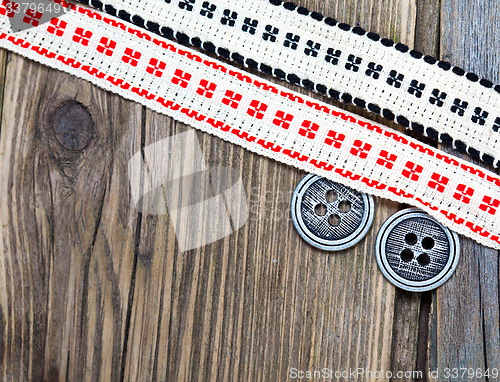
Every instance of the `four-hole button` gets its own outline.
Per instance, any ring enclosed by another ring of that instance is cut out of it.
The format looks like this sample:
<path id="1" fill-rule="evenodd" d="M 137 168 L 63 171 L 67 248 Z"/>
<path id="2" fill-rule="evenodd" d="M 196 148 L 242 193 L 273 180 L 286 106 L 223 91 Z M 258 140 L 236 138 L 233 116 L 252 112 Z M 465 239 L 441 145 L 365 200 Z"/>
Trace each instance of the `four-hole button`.
<path id="1" fill-rule="evenodd" d="M 348 248 L 359 242 L 367 233 L 373 222 L 374 204 L 372 197 L 330 180 L 314 175 L 306 175 L 297 187 L 292 197 L 291 210 L 293 222 L 299 233 L 306 241 L 315 247 L 329 251 L 336 251 Z"/>
<path id="2" fill-rule="evenodd" d="M 377 236 L 376 247 L 376 259 L 383 274 L 390 282 L 404 290 L 419 292 L 435 289 L 449 279 L 458 264 L 460 248 L 458 236 L 442 225 L 427 214 L 414 208 L 400 211 L 389 218 L 382 226 Z"/>

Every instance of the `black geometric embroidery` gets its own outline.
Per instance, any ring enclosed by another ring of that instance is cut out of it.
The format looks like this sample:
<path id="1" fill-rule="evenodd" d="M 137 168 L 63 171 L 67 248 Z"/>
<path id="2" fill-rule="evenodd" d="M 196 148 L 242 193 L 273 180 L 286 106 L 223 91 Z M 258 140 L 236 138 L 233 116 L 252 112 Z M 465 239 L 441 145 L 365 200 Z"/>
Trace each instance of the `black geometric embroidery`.
<path id="1" fill-rule="evenodd" d="M 430 103 L 439 107 L 442 107 L 444 103 L 443 100 L 445 100 L 447 98 L 447 94 L 444 92 L 439 91 L 441 90 L 435 89 L 432 92 L 432 97 L 428 98 Z"/>
<path id="2" fill-rule="evenodd" d="M 195 2 L 195 0 L 182 0 L 178 2 L 179 8 L 184 9 L 188 11 L 192 11 L 193 9 L 192 3 L 193 5 Z"/>
<path id="3" fill-rule="evenodd" d="M 221 18 L 221 22 L 223 25 L 227 25 L 233 27 L 234 27 L 235 23 L 235 21 L 237 18 L 238 14 L 235 12 L 228 9 L 226 9 L 223 11 L 223 15 L 225 15 Z"/>
<path id="4" fill-rule="evenodd" d="M 493 129 L 495 132 L 499 132 L 500 128 L 500 117 L 497 117 L 495 120 L 493 127 Z"/>
<path id="5" fill-rule="evenodd" d="M 333 65 L 337 65 L 342 52 L 340 50 L 336 50 L 332 48 L 328 48 L 327 50 L 327 54 L 325 56 L 325 61 L 332 64 Z"/>
<path id="6" fill-rule="evenodd" d="M 345 67 L 347 70 L 351 70 L 355 72 L 358 72 L 359 68 L 360 63 L 361 65 L 362 59 L 359 57 L 355 56 L 351 54 L 348 58 L 348 62 L 346 63 Z"/>
<path id="7" fill-rule="evenodd" d="M 402 81 L 404 80 L 404 75 L 394 70 L 391 70 L 387 79 L 387 84 L 388 84 L 395 87 L 396 88 L 401 88 Z"/>
<path id="8" fill-rule="evenodd" d="M 321 45 L 320 43 L 316 43 L 311 40 L 308 40 L 306 44 L 307 46 L 304 51 L 304 53 L 308 56 L 316 57 L 318 56 L 318 52 L 321 47 Z"/>
<path id="9" fill-rule="evenodd" d="M 292 33 L 287 33 L 286 35 L 286 39 L 284 42 L 284 46 L 293 49 L 291 50 L 296 50 L 298 45 L 296 44 L 300 41 L 300 37 L 299 35 L 295 35 Z"/>
<path id="10" fill-rule="evenodd" d="M 262 36 L 265 41 L 269 41 L 274 42 L 276 41 L 276 36 L 279 32 L 279 29 L 270 25 L 266 25 L 265 30 L 267 31 L 263 33 L 263 36 Z"/>
<path id="11" fill-rule="evenodd" d="M 258 22 L 257 20 L 246 17 L 244 20 L 244 25 L 243 23 L 242 30 L 243 32 L 247 32 L 253 35 L 255 34 L 256 28 L 258 24 Z"/>
<path id="12" fill-rule="evenodd" d="M 482 108 L 478 107 L 476 107 L 474 111 L 475 115 L 473 115 L 471 119 L 472 121 L 473 122 L 478 124 L 482 126 L 485 125 L 486 119 L 488 118 L 489 114 L 487 111 L 483 111 Z"/>
<path id="13" fill-rule="evenodd" d="M 416 80 L 412 80 L 410 83 L 410 87 L 408 88 L 408 92 L 418 98 L 422 98 L 422 92 L 423 92 L 425 88 L 425 84 L 420 83 Z"/>
<path id="14" fill-rule="evenodd" d="M 370 62 L 368 65 L 368 68 L 365 73 L 367 75 L 365 76 L 370 76 L 375 79 L 379 79 L 380 75 L 381 70 L 382 72 L 383 66 L 379 64 L 375 64 L 374 62 Z"/>
<path id="15" fill-rule="evenodd" d="M 453 105 L 451 107 L 451 112 L 456 113 L 460 116 L 463 117 L 466 109 L 467 109 L 468 105 L 468 102 L 464 101 L 459 100 L 461 99 L 455 98 Z"/>
<path id="16" fill-rule="evenodd" d="M 202 3 L 202 8 L 200 11 L 200 15 L 208 17 L 210 19 L 212 19 L 214 14 L 214 12 L 216 9 L 216 5 L 212 4 L 207 1 L 206 1 Z"/>

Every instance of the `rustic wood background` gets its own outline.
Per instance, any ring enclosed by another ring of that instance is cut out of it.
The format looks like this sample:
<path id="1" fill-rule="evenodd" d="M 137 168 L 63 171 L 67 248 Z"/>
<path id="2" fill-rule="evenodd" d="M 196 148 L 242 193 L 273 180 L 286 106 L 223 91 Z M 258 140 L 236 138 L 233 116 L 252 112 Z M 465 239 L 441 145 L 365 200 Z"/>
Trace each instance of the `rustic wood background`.
<path id="1" fill-rule="evenodd" d="M 366 239 L 353 249 L 330 255 L 311 248 L 296 234 L 289 217 L 290 194 L 304 174 L 207 135 L 197 133 L 208 165 L 229 166 L 241 173 L 251 213 L 249 222 L 227 238 L 195 250 L 180 253 L 169 216 L 142 214 L 132 205 L 126 165 L 131 156 L 150 143 L 190 128 L 80 80 L 1 50 L 0 205 L 0 379 L 4 381 L 223 381 L 289 381 L 289 369 L 310 370 L 326 367 L 337 370 L 362 367 L 371 370 L 419 370 L 426 371 L 457 367 L 486 368 L 500 367 L 499 253 L 462 238 L 462 257 L 454 277 L 433 293 L 413 294 L 397 290 L 383 278 L 376 265 L 373 250 L 377 230 L 388 217 L 403 206 L 377 198 L 375 222 Z M 303 0 L 298 3 L 353 25 L 359 25 L 500 82 L 500 3 L 495 0 Z M 80 136 L 71 142 L 63 131 L 75 115 L 82 127 Z M 86 107 L 94 123 L 89 122 L 75 100 Z"/>

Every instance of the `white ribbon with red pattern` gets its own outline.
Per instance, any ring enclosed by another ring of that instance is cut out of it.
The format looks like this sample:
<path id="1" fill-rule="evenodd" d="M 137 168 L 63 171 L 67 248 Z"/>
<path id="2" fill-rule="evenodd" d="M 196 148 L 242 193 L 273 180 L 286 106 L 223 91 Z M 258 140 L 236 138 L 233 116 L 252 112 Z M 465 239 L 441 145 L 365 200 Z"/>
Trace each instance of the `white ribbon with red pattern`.
<path id="1" fill-rule="evenodd" d="M 479 167 L 442 152 L 392 130 L 269 82 L 169 41 L 105 14 L 71 4 L 73 11 L 42 26 L 12 34 L 5 9 L 0 9 L 0 46 L 52 67 L 72 74 L 194 127 L 239 145 L 251 151 L 347 185 L 360 191 L 419 207 L 450 228 L 490 247 L 500 248 L 500 177 Z"/>

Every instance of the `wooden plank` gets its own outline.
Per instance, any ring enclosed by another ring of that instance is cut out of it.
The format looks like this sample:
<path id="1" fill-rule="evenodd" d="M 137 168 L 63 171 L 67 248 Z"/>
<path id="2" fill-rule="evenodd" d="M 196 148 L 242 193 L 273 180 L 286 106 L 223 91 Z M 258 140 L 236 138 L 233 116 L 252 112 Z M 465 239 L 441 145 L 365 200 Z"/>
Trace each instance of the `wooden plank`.
<path id="1" fill-rule="evenodd" d="M 499 307 L 500 295 L 498 251 L 483 247 L 468 239 L 461 238 L 462 256 L 455 275 L 450 281 L 433 294 L 431 317 L 429 324 L 429 367 L 432 371 L 439 368 L 442 374 L 445 368 L 469 368 L 480 369 L 484 372 L 487 368 L 500 367 L 500 312 Z M 498 50 L 497 37 L 500 31 L 500 5 L 495 1 L 477 2 L 441 0 L 441 57 L 446 60 L 498 83 L 500 79 L 499 65 L 500 57 Z M 473 380 L 489 380 L 482 377 Z"/>
<path id="2" fill-rule="evenodd" d="M 6 72 L 5 74 L 8 55 L 8 53 L 4 50 L 0 50 L 0 89 L 4 88 L 5 80 Z M 3 110 L 3 99 L 4 95 L 3 91 L 1 92 L 0 93 L 0 121 L 2 116 Z M 1 139 L 2 127 L 0 122 L 0 137 Z"/>
<path id="3" fill-rule="evenodd" d="M 437 57 L 439 56 L 440 29 L 440 0 L 422 0 L 417 2 L 417 20 L 415 34 L 415 49 L 425 54 Z M 420 297 L 420 312 L 418 328 L 417 355 L 416 369 L 424 374 L 415 379 L 418 381 L 424 381 L 428 379 L 428 372 L 429 368 L 428 361 L 429 320 L 432 298 L 432 292 L 425 292 Z M 422 140 L 430 145 L 437 146 L 435 142 L 430 141 L 421 135 L 411 132 L 410 135 L 414 136 L 418 139 Z"/>
<path id="4" fill-rule="evenodd" d="M 425 54 L 432 55 L 435 57 L 439 57 L 440 29 L 440 0 L 422 0 L 417 2 L 417 18 L 415 36 L 415 48 Z"/>
<path id="5" fill-rule="evenodd" d="M 2 329 L 2 344 L 0 373 L 2 381 L 51 380 L 120 380 L 128 297 L 132 276 L 137 214 L 129 208 L 129 192 L 124 164 L 129 154 L 140 148 L 141 107 L 93 87 L 89 83 L 45 67 L 12 54 L 9 59 L 3 93 L 2 133 L 0 143 L 0 222 L 0 321 Z"/>
<path id="6" fill-rule="evenodd" d="M 400 206 L 384 200 L 377 200 L 374 226 L 364 241 L 354 248 L 337 254 L 325 254 L 308 246 L 295 232 L 290 218 L 289 205 L 293 191 L 304 174 L 291 168 L 252 154 L 218 139 L 197 133 L 208 166 L 229 166 L 241 174 L 250 210 L 250 219 L 241 229 L 220 241 L 184 253 L 179 250 L 173 225 L 168 215 L 143 215 L 130 324 L 125 369 L 126 380 L 288 380 L 290 367 L 300 370 L 319 370 L 324 367 L 342 371 L 360 367 L 370 370 L 414 370 L 416 363 L 416 347 L 418 332 L 419 296 L 399 293 L 386 281 L 378 270 L 372 250 L 379 227 Z M 414 1 L 310 1 L 300 4 L 350 23 L 358 22 L 363 26 L 413 45 L 416 6 Z M 190 129 L 164 116 L 146 111 L 145 146 Z M 154 176 L 161 177 L 181 170 L 173 166 Z M 181 192 L 186 198 L 194 191 L 188 186 Z"/>

